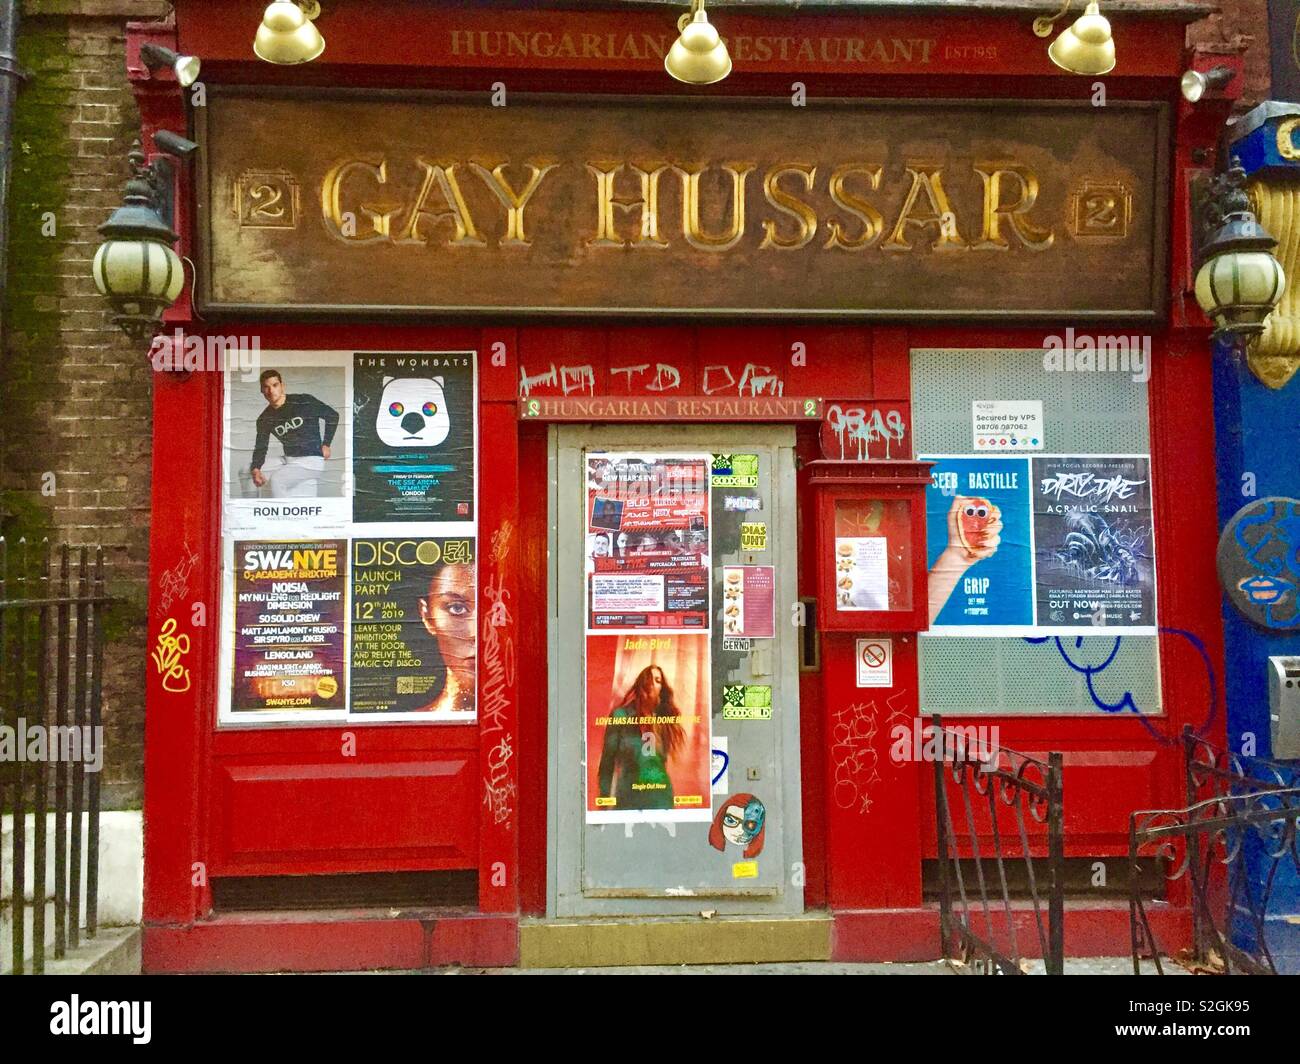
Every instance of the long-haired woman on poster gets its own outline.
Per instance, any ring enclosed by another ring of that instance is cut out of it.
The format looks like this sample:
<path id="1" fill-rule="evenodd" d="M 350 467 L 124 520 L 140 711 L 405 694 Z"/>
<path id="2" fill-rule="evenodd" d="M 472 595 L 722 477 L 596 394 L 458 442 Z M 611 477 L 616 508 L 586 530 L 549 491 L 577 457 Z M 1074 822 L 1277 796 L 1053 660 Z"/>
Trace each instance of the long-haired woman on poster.
<path id="1" fill-rule="evenodd" d="M 651 664 L 642 670 L 622 701 L 613 711 L 611 723 L 606 726 L 598 777 L 599 795 L 616 799 L 615 809 L 673 809 L 673 789 L 667 763 L 686 746 L 685 731 L 675 719 L 682 716 L 661 667 Z M 638 723 L 638 718 L 673 718 L 651 724 Z"/>

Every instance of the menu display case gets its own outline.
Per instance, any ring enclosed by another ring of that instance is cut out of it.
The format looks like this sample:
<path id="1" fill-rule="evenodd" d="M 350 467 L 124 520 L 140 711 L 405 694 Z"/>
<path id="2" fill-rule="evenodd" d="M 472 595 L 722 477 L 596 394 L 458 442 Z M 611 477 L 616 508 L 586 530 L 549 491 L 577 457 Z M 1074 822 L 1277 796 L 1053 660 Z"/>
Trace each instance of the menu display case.
<path id="1" fill-rule="evenodd" d="M 818 623 L 823 630 L 854 631 L 922 631 L 928 627 L 925 558 L 925 488 L 929 484 L 931 463 L 914 461 L 852 461 L 820 460 L 806 464 L 805 472 L 816 499 L 816 538 L 818 590 Z"/>

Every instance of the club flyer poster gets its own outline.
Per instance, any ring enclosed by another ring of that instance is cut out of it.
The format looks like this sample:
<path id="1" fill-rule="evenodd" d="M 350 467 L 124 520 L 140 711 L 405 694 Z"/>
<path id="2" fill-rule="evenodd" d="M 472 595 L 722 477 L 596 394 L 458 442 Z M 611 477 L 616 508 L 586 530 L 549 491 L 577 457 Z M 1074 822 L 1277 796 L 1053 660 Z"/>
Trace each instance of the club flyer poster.
<path id="1" fill-rule="evenodd" d="M 713 460 L 710 454 L 658 454 L 611 452 L 587 455 L 587 631 L 651 631 L 708 630 L 710 626 L 711 547 L 709 517 L 709 478 Z"/>
<path id="2" fill-rule="evenodd" d="M 413 538 L 359 538 L 351 541 L 351 713 L 422 716 L 434 721 L 473 722 L 476 718 L 475 687 L 476 651 L 475 539 L 471 537 Z"/>
<path id="3" fill-rule="evenodd" d="M 1033 514 L 1036 555 L 1036 604 L 1038 625 L 1089 628 L 1096 626 L 1155 626 L 1155 569 L 1149 458 L 1132 456 L 1033 457 Z"/>
<path id="4" fill-rule="evenodd" d="M 379 353 L 356 353 L 352 378 L 353 523 L 430 522 L 474 522 L 474 465 L 476 441 L 474 353 Z"/>
<path id="5" fill-rule="evenodd" d="M 1030 471 L 1027 457 L 975 456 L 926 456 L 934 464 L 926 494 L 927 545 L 932 628 L 939 634 L 989 635 L 1000 634 L 1034 634 L 1032 522 L 1030 512 Z M 946 572 L 958 574 L 946 582 L 939 578 Z M 946 599 L 939 590 L 946 587 L 948 592 Z"/>
<path id="6" fill-rule="evenodd" d="M 235 588 L 233 678 L 230 708 L 232 713 L 344 710 L 348 702 L 345 687 L 346 583 L 347 543 L 343 540 L 234 542 Z"/>
<path id="7" fill-rule="evenodd" d="M 585 732 L 586 822 L 590 824 L 617 822 L 708 822 L 711 818 L 710 635 L 703 633 L 587 634 Z"/>

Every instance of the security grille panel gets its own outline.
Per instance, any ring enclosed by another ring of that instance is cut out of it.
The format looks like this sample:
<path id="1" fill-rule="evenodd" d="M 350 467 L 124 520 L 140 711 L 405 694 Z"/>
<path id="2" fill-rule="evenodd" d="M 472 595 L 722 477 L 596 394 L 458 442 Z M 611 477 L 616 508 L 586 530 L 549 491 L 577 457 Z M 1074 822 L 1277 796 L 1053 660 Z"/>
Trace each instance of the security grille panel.
<path id="1" fill-rule="evenodd" d="M 920 699 L 922 711 L 947 715 L 981 713 L 1037 715 L 1120 713 L 1161 715 L 1157 639 L 1151 636 L 1062 636 L 1035 642 L 1017 637 L 921 637 L 919 649 Z M 1148 393 L 1146 383 L 1134 381 L 1132 371 L 1049 371 L 1044 368 L 1044 350 L 914 349 L 911 354 L 915 454 L 973 454 L 971 403 L 975 400 L 1041 400 L 1046 454 L 1144 454 L 1149 452 Z"/>

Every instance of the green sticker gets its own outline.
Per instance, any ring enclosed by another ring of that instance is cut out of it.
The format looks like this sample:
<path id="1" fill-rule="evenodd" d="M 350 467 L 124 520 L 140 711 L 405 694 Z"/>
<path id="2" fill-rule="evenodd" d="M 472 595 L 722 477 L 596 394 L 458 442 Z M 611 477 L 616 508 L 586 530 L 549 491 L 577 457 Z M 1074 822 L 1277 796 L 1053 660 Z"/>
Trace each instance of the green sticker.
<path id="1" fill-rule="evenodd" d="M 723 720 L 768 720 L 772 718 L 772 707 L 735 707 L 729 706 L 723 708 L 722 715 Z"/>
<path id="2" fill-rule="evenodd" d="M 770 685 L 758 685 L 731 684 L 723 686 L 723 701 L 725 706 L 734 707 L 757 708 L 770 708 L 772 704 L 772 694 Z"/>
<path id="3" fill-rule="evenodd" d="M 713 464 L 711 482 L 714 488 L 754 488 L 758 487 L 759 457 L 755 454 L 719 454 L 713 456 Z"/>

